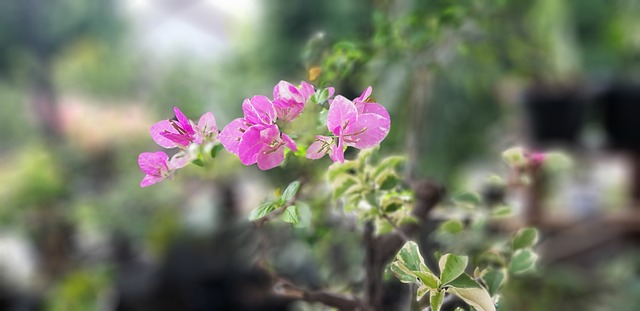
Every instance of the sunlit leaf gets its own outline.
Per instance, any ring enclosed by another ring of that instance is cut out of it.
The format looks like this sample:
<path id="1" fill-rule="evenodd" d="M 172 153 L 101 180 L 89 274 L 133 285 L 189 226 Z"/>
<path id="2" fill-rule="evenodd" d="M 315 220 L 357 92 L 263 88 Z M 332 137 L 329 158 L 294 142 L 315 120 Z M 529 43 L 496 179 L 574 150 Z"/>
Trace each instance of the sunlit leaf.
<path id="1" fill-rule="evenodd" d="M 440 274 L 440 279 L 442 284 L 446 284 L 454 280 L 460 276 L 464 271 L 468 263 L 468 256 L 460 256 L 452 254 L 446 254 L 439 259 Z"/>
<path id="2" fill-rule="evenodd" d="M 292 205 L 288 207 L 287 207 L 283 214 L 283 218 L 282 216 L 283 221 L 294 224 L 297 224 L 299 221 L 298 210 L 296 205 Z"/>
<path id="3" fill-rule="evenodd" d="M 430 292 L 430 302 L 431 310 L 434 311 L 439 311 L 443 303 L 445 295 L 445 291 L 442 291 L 434 290 Z"/>
<path id="4" fill-rule="evenodd" d="M 251 211 L 249 215 L 249 219 L 250 221 L 254 221 L 263 217 L 275 210 L 278 206 L 273 202 L 269 201 L 264 203 L 257 208 Z"/>
<path id="5" fill-rule="evenodd" d="M 538 231 L 534 228 L 523 228 L 518 230 L 512 240 L 512 246 L 514 250 L 534 246 L 538 239 Z"/>
<path id="6" fill-rule="evenodd" d="M 509 271 L 515 274 L 524 272 L 533 269 L 537 258 L 537 255 L 532 252 L 531 250 L 527 249 L 519 249 L 513 255 L 509 264 Z"/>
<path id="7" fill-rule="evenodd" d="M 281 198 L 281 202 L 283 203 L 287 203 L 289 201 L 294 198 L 298 191 L 300 186 L 300 182 L 298 181 L 294 181 L 289 184 L 282 194 Z"/>

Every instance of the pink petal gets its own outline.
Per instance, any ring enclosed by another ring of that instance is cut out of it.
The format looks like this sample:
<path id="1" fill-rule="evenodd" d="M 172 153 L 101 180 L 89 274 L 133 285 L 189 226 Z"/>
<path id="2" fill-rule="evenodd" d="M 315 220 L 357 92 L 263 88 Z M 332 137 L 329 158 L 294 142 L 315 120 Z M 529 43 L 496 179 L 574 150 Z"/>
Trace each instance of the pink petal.
<path id="1" fill-rule="evenodd" d="M 386 119 L 390 120 L 390 117 L 388 112 L 385 107 L 377 103 L 365 103 L 364 106 L 362 113 L 370 113 L 377 114 L 381 116 Z"/>
<path id="2" fill-rule="evenodd" d="M 276 125 L 268 126 L 256 125 L 250 127 L 243 136 L 238 147 L 238 155 L 242 163 L 246 165 L 250 165 L 256 163 L 258 154 L 262 148 L 266 146 L 268 147 L 280 134 Z"/>
<path id="3" fill-rule="evenodd" d="M 331 98 L 335 92 L 335 89 L 332 87 L 327 87 L 328 93 L 328 98 Z"/>
<path id="4" fill-rule="evenodd" d="M 353 146 L 360 149 L 372 147 L 380 143 L 385 138 L 389 131 L 390 127 L 390 120 L 377 114 L 370 113 L 360 114 L 357 121 L 353 125 L 348 127 L 343 135 L 345 141 L 348 146 Z"/>
<path id="5" fill-rule="evenodd" d="M 142 187 L 146 187 L 152 185 L 161 181 L 165 179 L 166 177 L 161 176 L 145 175 L 145 176 L 141 182 L 140 185 Z"/>
<path id="6" fill-rule="evenodd" d="M 240 142 L 248 127 L 245 120 L 243 118 L 239 118 L 234 120 L 226 126 L 222 130 L 219 135 L 220 142 L 228 151 L 234 154 L 238 155 L 238 149 Z"/>
<path id="7" fill-rule="evenodd" d="M 258 124 L 269 125 L 275 122 L 277 116 L 275 108 L 272 102 L 268 98 L 264 96 L 258 95 L 244 101 L 242 107 L 245 116 L 245 120 L 253 125 Z"/>
<path id="8" fill-rule="evenodd" d="M 195 135 L 195 132 L 191 124 L 191 121 L 180 111 L 178 107 L 174 107 L 174 113 L 179 123 L 180 127 L 186 131 L 189 136 L 191 136 Z"/>
<path id="9" fill-rule="evenodd" d="M 271 148 L 268 146 L 264 146 L 260 151 L 257 156 L 257 164 L 259 169 L 264 170 L 268 170 L 278 166 L 284 161 L 284 146 L 280 146 L 276 149 Z"/>
<path id="10" fill-rule="evenodd" d="M 329 155 L 332 160 L 332 161 L 337 162 L 344 163 L 344 149 L 343 140 L 339 138 L 338 144 L 337 148 L 336 146 L 332 146 L 331 151 Z"/>
<path id="11" fill-rule="evenodd" d="M 357 118 L 357 111 L 354 103 L 350 101 L 343 96 L 339 95 L 332 101 L 328 111 L 327 120 L 327 126 L 330 131 L 337 135 L 338 130 L 344 127 L 355 122 Z"/>
<path id="12" fill-rule="evenodd" d="M 315 141 L 307 149 L 306 158 L 315 160 L 321 158 L 334 148 L 332 148 L 333 144 L 332 138 L 325 136 L 319 135 L 315 137 Z"/>
<path id="13" fill-rule="evenodd" d="M 369 98 L 372 93 L 372 87 L 370 86 L 368 86 L 358 98 L 360 101 L 364 102 Z"/>
<path id="14" fill-rule="evenodd" d="M 170 132 L 161 132 L 160 135 L 169 140 L 175 143 L 175 145 L 179 146 L 180 147 L 187 147 L 191 142 L 190 137 L 183 134 L 174 133 Z"/>
<path id="15" fill-rule="evenodd" d="M 274 88 L 273 94 L 275 99 L 282 99 L 288 102 L 296 103 L 304 105 L 306 101 L 305 97 L 300 90 L 290 83 L 285 81 L 280 81 Z"/>
<path id="16" fill-rule="evenodd" d="M 282 134 L 282 140 L 288 148 L 295 152 L 298 151 L 297 146 L 294 140 L 290 138 L 287 134 L 283 133 Z"/>
<path id="17" fill-rule="evenodd" d="M 182 168 L 189 164 L 192 160 L 193 160 L 191 155 L 188 152 L 182 151 L 175 154 L 168 163 L 168 166 L 170 170 L 174 170 Z"/>
<path id="18" fill-rule="evenodd" d="M 315 92 L 314 86 L 302 80 L 300 88 L 300 92 L 304 97 L 306 102 Z"/>
<path id="19" fill-rule="evenodd" d="M 277 99 L 273 101 L 273 103 L 276 109 L 277 114 L 277 118 L 285 121 L 290 122 L 297 118 L 304 108 L 304 105 L 301 105 L 294 102 L 288 102 L 282 99 Z"/>
<path id="20" fill-rule="evenodd" d="M 215 140 L 218 134 L 218 131 L 215 120 L 215 116 L 210 112 L 206 112 L 208 113 L 203 114 L 199 120 L 197 126 L 199 135 L 204 139 Z M 201 142 L 196 142 L 199 143 Z"/>
<path id="21" fill-rule="evenodd" d="M 140 154 L 138 158 L 138 163 L 140 168 L 145 174 L 150 175 L 154 175 L 159 176 L 168 171 L 167 162 L 168 158 L 167 154 L 161 151 L 156 152 L 145 152 Z"/>
<path id="22" fill-rule="evenodd" d="M 171 124 L 170 120 L 163 120 L 158 122 L 151 126 L 150 131 L 151 136 L 154 141 L 159 145 L 165 148 L 174 148 L 178 146 L 171 140 L 160 134 L 164 132 L 176 133 L 176 131 Z"/>

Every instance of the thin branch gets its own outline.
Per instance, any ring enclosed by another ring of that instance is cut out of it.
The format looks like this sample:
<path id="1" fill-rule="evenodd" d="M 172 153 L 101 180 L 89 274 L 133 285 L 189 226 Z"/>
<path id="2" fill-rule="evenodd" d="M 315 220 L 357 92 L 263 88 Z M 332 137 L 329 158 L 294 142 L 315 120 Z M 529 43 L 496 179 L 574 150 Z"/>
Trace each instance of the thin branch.
<path id="1" fill-rule="evenodd" d="M 327 306 L 337 308 L 338 310 L 345 311 L 365 310 L 365 306 L 363 302 L 355 297 L 351 296 L 343 295 L 329 291 L 324 290 L 318 291 L 310 291 L 296 286 L 287 280 L 279 277 L 274 285 L 274 294 L 279 297 L 304 301 L 312 303 L 321 303 Z"/>

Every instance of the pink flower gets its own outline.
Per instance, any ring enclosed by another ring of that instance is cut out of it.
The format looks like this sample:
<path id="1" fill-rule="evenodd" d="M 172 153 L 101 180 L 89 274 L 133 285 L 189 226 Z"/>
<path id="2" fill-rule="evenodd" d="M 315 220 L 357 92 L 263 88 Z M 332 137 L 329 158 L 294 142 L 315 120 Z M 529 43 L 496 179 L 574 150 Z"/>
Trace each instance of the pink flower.
<path id="1" fill-rule="evenodd" d="M 278 127 L 275 123 L 277 119 L 277 114 L 275 104 L 264 96 L 255 96 L 250 99 L 245 100 L 242 106 L 244 114 L 244 118 L 239 118 L 234 120 L 221 131 L 219 137 L 221 143 L 228 151 L 237 155 L 243 164 L 248 165 L 257 164 L 260 169 L 267 170 L 275 167 L 281 164 L 284 160 L 284 148 L 287 147 L 295 151 L 297 148 L 295 142 L 288 136 L 280 131 Z"/>
<path id="2" fill-rule="evenodd" d="M 214 115 L 209 112 L 204 114 L 200 119 L 197 125 L 194 125 L 192 121 L 187 118 L 177 107 L 174 107 L 175 119 L 163 120 L 156 123 L 150 129 L 151 136 L 156 143 L 161 146 L 167 148 L 173 148 L 178 147 L 185 150 L 191 143 L 201 144 L 203 139 L 214 141 L 217 136 L 217 129 Z"/>
<path id="3" fill-rule="evenodd" d="M 152 185 L 161 181 L 165 179 L 170 176 L 171 172 L 169 165 L 168 157 L 166 153 L 160 151 L 158 152 L 149 152 L 141 153 L 138 158 L 138 163 L 140 168 L 146 175 L 143 179 L 140 184 L 141 187 L 146 187 Z"/>
<path id="4" fill-rule="evenodd" d="M 290 122 L 297 118 L 304 108 L 306 102 L 315 92 L 314 87 L 310 84 L 306 82 L 301 82 L 301 86 L 297 87 L 285 81 L 281 81 L 274 87 L 273 94 L 274 99 L 273 104 L 277 112 L 277 118 L 289 122 Z"/>
<path id="5" fill-rule="evenodd" d="M 307 158 L 312 159 L 317 159 L 328 153 L 334 162 L 344 162 L 344 147 L 351 146 L 360 149 L 369 148 L 378 144 L 385 138 L 389 131 L 390 127 L 390 120 L 389 115 L 384 107 L 376 103 L 370 103 L 366 102 L 371 92 L 370 86 L 361 96 L 352 102 L 342 96 L 338 96 L 332 101 L 328 111 L 327 122 L 327 127 L 334 137 L 320 136 L 316 136 L 315 142 L 310 145 L 307 151 Z"/>
<path id="6" fill-rule="evenodd" d="M 538 166 L 542 164 L 544 161 L 546 157 L 546 154 L 542 152 L 532 152 L 528 154 L 525 156 L 529 159 L 529 163 L 534 166 Z"/>

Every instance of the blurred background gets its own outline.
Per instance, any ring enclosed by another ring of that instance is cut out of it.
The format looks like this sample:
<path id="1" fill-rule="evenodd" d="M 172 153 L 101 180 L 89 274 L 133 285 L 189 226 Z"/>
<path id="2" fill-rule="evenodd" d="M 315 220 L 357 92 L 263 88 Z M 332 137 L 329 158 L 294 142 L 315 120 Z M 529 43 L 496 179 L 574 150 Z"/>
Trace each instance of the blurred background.
<path id="1" fill-rule="evenodd" d="M 193 120 L 208 110 L 214 112 L 219 128 L 240 115 L 242 100 L 255 94 L 270 95 L 276 82 L 310 80 L 317 86 L 336 86 L 337 92 L 353 99 L 371 84 L 374 98 L 390 110 L 393 126 L 379 153 L 408 155 L 407 178 L 428 178 L 444 185 L 451 194 L 461 189 L 487 190 L 486 176 L 509 172 L 499 155 L 514 144 L 540 151 L 560 148 L 573 159 L 571 168 L 533 181 L 534 189 L 511 191 L 502 198 L 515 212 L 489 228 L 493 234 L 508 236 L 520 225 L 535 224 L 542 230 L 540 271 L 509 281 L 499 310 L 640 310 L 640 255 L 637 247 L 640 219 L 640 107 L 640 0 L 477 0 L 459 1 L 437 0 L 270 1 L 166 0 L 93 1 L 79 0 L 0 0 L 0 310 L 234 310 L 234 305 L 220 305 L 220 296 L 236 304 L 265 290 L 261 276 L 241 267 L 245 260 L 249 267 L 258 239 L 243 218 L 274 190 L 299 177 L 295 169 L 261 172 L 224 153 L 204 168 L 190 167 L 181 170 L 174 180 L 141 189 L 138 153 L 159 150 L 147 132 L 155 121 L 172 117 L 172 106 L 178 106 Z M 327 207 L 336 204 L 318 201 L 309 203 L 304 229 L 273 225 L 274 241 L 267 255 L 278 270 L 307 287 L 347 288 L 362 277 L 362 251 L 353 224 L 341 222 Z M 329 162 L 327 158 L 311 165 L 291 164 L 319 183 Z M 296 304 L 295 310 L 323 310 L 319 306 Z M 217 289 L 218 296 L 196 294 L 203 288 Z M 216 275 L 202 285 L 202 271 Z"/>

